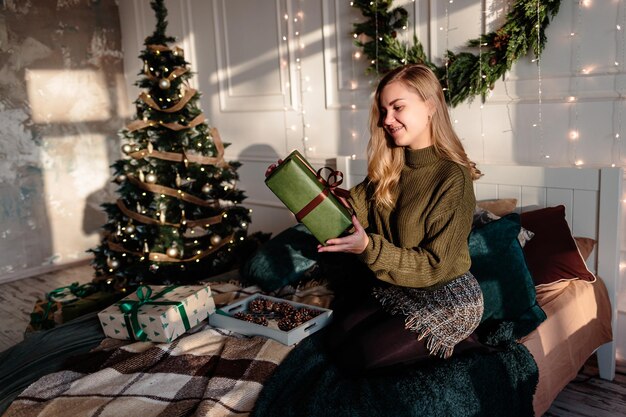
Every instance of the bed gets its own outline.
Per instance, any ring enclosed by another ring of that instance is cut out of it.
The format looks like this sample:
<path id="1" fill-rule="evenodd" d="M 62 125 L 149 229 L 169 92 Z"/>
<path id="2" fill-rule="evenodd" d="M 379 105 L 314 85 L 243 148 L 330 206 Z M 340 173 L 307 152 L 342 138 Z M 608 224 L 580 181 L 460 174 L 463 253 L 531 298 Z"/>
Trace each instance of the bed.
<path id="1" fill-rule="evenodd" d="M 54 329 L 56 340 L 68 340 L 68 344 L 50 346 L 45 334 L 29 340 L 0 355 L 0 406 L 8 407 L 5 416 L 60 415 L 69 408 L 77 415 L 135 415 L 139 409 L 142 415 L 253 415 L 314 415 L 311 408 L 293 398 L 306 398 L 312 390 L 306 389 L 303 397 L 297 391 L 306 373 L 322 376 L 332 385 L 336 376 L 327 373 L 328 365 L 316 350 L 319 340 L 313 335 L 294 347 L 260 337 L 247 337 L 203 323 L 171 343 L 127 342 L 97 337 L 99 323 L 94 315 Z M 563 280 L 535 288 L 536 299 L 548 318 L 489 365 L 495 378 L 507 379 L 509 370 L 517 366 L 513 361 L 528 353 L 534 358 L 527 374 L 537 379 L 523 386 L 514 381 L 485 389 L 500 399 L 502 404 L 515 407 L 518 397 L 528 396 L 527 409 L 514 415 L 542 415 L 565 385 L 572 380 L 589 356 L 597 352 L 601 378 L 613 379 L 615 371 L 614 329 L 616 316 L 615 297 L 619 276 L 621 204 L 623 171 L 617 168 L 595 169 L 494 166 L 480 166 L 485 175 L 475 185 L 477 200 L 516 199 L 518 215 L 541 208 L 563 205 L 572 235 L 591 238 L 598 242 L 587 257 L 587 265 L 599 278 L 593 283 L 581 279 Z M 217 306 L 225 305 L 244 296 L 259 292 L 323 307 L 329 306 L 334 294 L 322 281 L 311 280 L 297 285 L 285 285 L 270 291 L 257 285 L 246 286 L 234 271 L 209 281 Z M 373 407 L 364 401 L 363 393 L 378 401 L 391 392 L 388 387 L 401 383 L 388 374 L 366 384 L 343 378 L 332 389 L 334 398 L 315 398 L 320 407 L 334 406 L 333 415 L 376 415 L 353 407 Z M 337 168 L 344 173 L 344 187 L 351 187 L 365 175 L 365 162 L 348 157 L 337 158 Z M 485 402 L 457 414 L 448 412 L 440 415 L 510 415 Z M 450 365 L 428 365 L 446 382 L 444 367 L 468 365 L 468 376 L 479 362 L 476 355 Z M 392 404 L 417 402 L 418 391 L 429 389 L 428 385 L 415 385 L 416 400 L 388 399 Z M 429 401 L 453 404 L 452 396 L 435 399 L 430 395 Z M 414 381 L 418 373 L 404 375 L 405 381 Z M 395 415 L 421 415 L 407 409 Z M 325 383 L 316 383 L 316 389 L 326 390 Z M 22 372 L 24 363 L 29 364 L 27 376 Z"/>

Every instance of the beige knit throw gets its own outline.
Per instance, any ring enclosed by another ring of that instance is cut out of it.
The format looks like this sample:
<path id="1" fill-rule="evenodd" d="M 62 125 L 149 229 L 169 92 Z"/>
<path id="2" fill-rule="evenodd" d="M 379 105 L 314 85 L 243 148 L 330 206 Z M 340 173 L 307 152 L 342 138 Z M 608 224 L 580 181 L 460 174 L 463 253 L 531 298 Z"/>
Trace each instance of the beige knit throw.
<path id="1" fill-rule="evenodd" d="M 401 314 L 405 316 L 405 328 L 416 333 L 418 340 L 426 339 L 426 347 L 431 355 L 447 358 L 451 356 L 455 345 L 469 336 L 479 325 L 483 312 L 483 301 L 482 292 L 476 279 L 471 273 L 467 272 L 440 288 L 433 290 L 395 286 L 391 286 L 387 288 L 375 288 L 372 293 L 382 305 L 384 310 L 394 315 Z"/>

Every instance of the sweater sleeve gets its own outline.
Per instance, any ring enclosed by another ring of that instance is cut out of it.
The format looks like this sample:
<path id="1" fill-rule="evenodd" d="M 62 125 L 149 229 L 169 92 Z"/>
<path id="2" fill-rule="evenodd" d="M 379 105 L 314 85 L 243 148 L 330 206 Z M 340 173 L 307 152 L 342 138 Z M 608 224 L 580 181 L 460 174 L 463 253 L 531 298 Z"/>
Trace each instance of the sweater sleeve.
<path id="1" fill-rule="evenodd" d="M 407 248 L 397 247 L 379 234 L 369 233 L 369 245 L 359 257 L 375 274 L 378 279 L 395 285 L 419 288 L 437 288 L 469 270 L 470 264 L 468 241 L 475 201 L 471 180 L 466 178 L 444 190 L 436 197 L 436 201 L 425 223 L 425 236 L 417 247 Z"/>
<path id="2" fill-rule="evenodd" d="M 369 227 L 368 217 L 368 205 L 367 188 L 368 180 L 367 177 L 364 181 L 350 189 L 350 196 L 348 200 L 352 207 L 357 218 L 365 230 Z"/>

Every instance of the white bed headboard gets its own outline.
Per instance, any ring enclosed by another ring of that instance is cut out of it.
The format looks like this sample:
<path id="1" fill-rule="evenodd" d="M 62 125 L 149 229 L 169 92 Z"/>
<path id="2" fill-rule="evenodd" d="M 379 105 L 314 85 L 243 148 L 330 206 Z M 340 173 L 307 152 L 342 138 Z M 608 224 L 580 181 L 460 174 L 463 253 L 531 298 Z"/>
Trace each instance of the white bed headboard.
<path id="1" fill-rule="evenodd" d="M 603 279 L 607 287 L 612 305 L 613 342 L 604 345 L 598 351 L 600 375 L 606 379 L 613 379 L 615 372 L 615 346 L 617 323 L 617 293 L 619 289 L 619 272 L 621 235 L 621 205 L 623 181 L 623 170 L 619 168 L 562 168 L 527 166 L 510 166 L 481 164 L 479 168 L 485 175 L 473 184 L 477 200 L 484 200 L 502 198 L 516 198 L 519 212 L 540 207 L 556 206 L 561 204 L 566 207 L 566 218 L 574 235 L 593 238 L 597 241 L 596 249 L 589 258 L 588 267 Z M 367 175 L 367 164 L 365 160 L 348 157 L 338 157 L 336 168 L 344 174 L 344 182 L 341 187 L 350 188 L 358 183 Z"/>

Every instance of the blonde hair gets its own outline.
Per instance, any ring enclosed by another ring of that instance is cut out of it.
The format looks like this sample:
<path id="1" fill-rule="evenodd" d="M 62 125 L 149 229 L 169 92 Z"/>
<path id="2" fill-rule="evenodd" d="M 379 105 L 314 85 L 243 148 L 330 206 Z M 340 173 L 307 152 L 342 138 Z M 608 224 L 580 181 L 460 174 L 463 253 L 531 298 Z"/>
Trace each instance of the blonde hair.
<path id="1" fill-rule="evenodd" d="M 423 64 L 413 64 L 394 69 L 385 75 L 378 84 L 372 104 L 370 115 L 370 140 L 367 147 L 368 163 L 368 178 L 375 187 L 373 197 L 377 205 L 393 208 L 398 192 L 398 186 L 401 172 L 405 163 L 404 156 L 405 148 L 397 146 L 387 134 L 383 125 L 383 117 L 380 108 L 380 98 L 383 88 L 393 82 L 400 82 L 405 86 L 415 91 L 423 101 L 430 100 L 433 112 L 430 121 L 431 136 L 436 154 L 442 158 L 455 162 L 467 168 L 473 181 L 482 175 L 475 163 L 470 160 L 452 126 L 447 106 L 440 83 L 433 71 Z"/>

